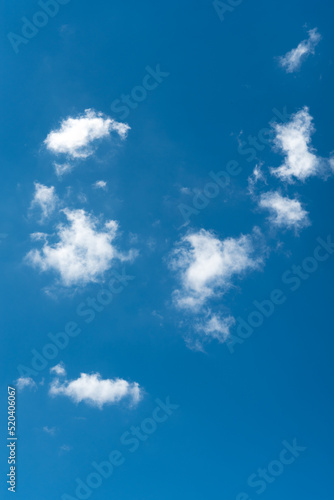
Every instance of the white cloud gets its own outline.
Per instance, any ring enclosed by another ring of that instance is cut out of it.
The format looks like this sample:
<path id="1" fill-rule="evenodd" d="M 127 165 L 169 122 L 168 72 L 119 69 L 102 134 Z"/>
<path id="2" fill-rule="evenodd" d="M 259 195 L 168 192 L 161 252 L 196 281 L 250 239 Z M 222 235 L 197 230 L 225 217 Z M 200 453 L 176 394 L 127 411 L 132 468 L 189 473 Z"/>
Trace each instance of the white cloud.
<path id="1" fill-rule="evenodd" d="M 102 379 L 100 373 L 89 374 L 81 373 L 79 378 L 71 381 L 60 382 L 57 378 L 51 383 L 49 393 L 52 396 L 65 396 L 77 403 L 82 402 L 101 409 L 106 404 L 115 404 L 123 400 L 127 400 L 134 405 L 138 403 L 142 396 L 142 391 L 137 382 L 131 383 L 123 379 Z"/>
<path id="2" fill-rule="evenodd" d="M 261 164 L 254 166 L 253 174 L 253 178 L 255 182 L 259 182 L 257 181 L 261 180 L 265 181 L 265 177 L 261 169 Z"/>
<path id="3" fill-rule="evenodd" d="M 56 194 L 55 195 L 55 190 L 54 186 L 48 187 L 42 184 L 35 182 L 35 190 L 34 197 L 31 203 L 31 208 L 38 207 L 40 208 L 42 213 L 42 217 L 41 221 L 48 218 L 54 211 L 56 207 L 58 202 L 58 198 Z"/>
<path id="4" fill-rule="evenodd" d="M 274 142 L 276 149 L 285 156 L 285 161 L 280 167 L 271 169 L 272 174 L 291 183 L 294 178 L 304 181 L 311 176 L 324 174 L 326 169 L 328 169 L 331 160 L 327 160 L 317 156 L 315 151 L 311 144 L 311 136 L 315 130 L 312 122 L 313 118 L 309 113 L 309 109 L 304 107 L 291 117 L 291 120 L 285 124 L 273 124 L 276 135 Z"/>
<path id="5" fill-rule="evenodd" d="M 45 431 L 46 433 L 51 435 L 55 435 L 56 431 L 56 427 L 51 427 L 51 428 L 47 426 L 44 426 L 43 429 L 44 433 Z"/>
<path id="6" fill-rule="evenodd" d="M 117 233 L 118 225 L 116 221 L 109 221 L 103 224 L 102 228 L 98 230 L 99 222 L 94 216 L 82 210 L 76 210 L 62 209 L 67 219 L 67 223 L 58 225 L 56 229 L 58 241 L 52 244 L 48 241 L 52 238 L 46 234 L 42 250 L 33 249 L 26 255 L 26 262 L 43 272 L 48 271 L 54 271 L 59 274 L 61 282 L 64 286 L 83 285 L 89 282 L 97 282 L 111 266 L 114 258 L 122 261 L 132 259 L 136 253 L 130 251 L 127 256 L 119 252 L 113 243 Z"/>
<path id="7" fill-rule="evenodd" d="M 61 164 L 54 162 L 54 166 L 56 174 L 58 177 L 62 177 L 62 175 L 69 173 L 74 167 L 74 165 L 67 163 Z"/>
<path id="8" fill-rule="evenodd" d="M 308 214 L 302 207 L 301 203 L 296 199 L 291 199 L 287 197 L 284 197 L 277 192 L 268 192 L 261 195 L 259 202 L 259 207 L 267 209 L 271 212 L 269 219 L 271 223 L 281 227 L 285 227 L 298 229 L 310 225 Z"/>
<path id="9" fill-rule="evenodd" d="M 227 238 L 221 242 L 212 232 L 203 229 L 197 232 L 188 233 L 181 241 L 178 247 L 173 253 L 170 265 L 173 270 L 178 271 L 181 284 L 181 288 L 174 292 L 174 300 L 178 307 L 196 311 L 201 308 L 209 298 L 219 295 L 230 286 L 232 277 L 241 274 L 258 267 L 262 261 L 261 257 L 255 255 L 255 251 L 253 243 L 254 238 L 250 235 L 243 235 L 238 238 Z"/>
<path id="10" fill-rule="evenodd" d="M 217 314 L 211 314 L 210 310 L 204 321 L 201 321 L 196 325 L 195 329 L 200 338 L 196 340 L 196 346 L 200 346 L 203 342 L 212 340 L 213 339 L 218 340 L 219 343 L 223 343 L 227 340 L 230 335 L 231 328 L 235 323 L 235 318 L 229 315 L 225 316 Z"/>
<path id="11" fill-rule="evenodd" d="M 103 180 L 99 180 L 101 181 L 96 181 L 93 185 L 94 188 L 99 189 L 107 190 L 107 182 Z"/>
<path id="12" fill-rule="evenodd" d="M 190 195 L 191 193 L 191 189 L 189 187 L 185 187 L 181 186 L 180 188 L 180 192 L 183 194 Z"/>
<path id="13" fill-rule="evenodd" d="M 308 31 L 308 38 L 300 42 L 298 46 L 279 58 L 280 65 L 285 69 L 287 73 L 292 73 L 299 69 L 302 63 L 310 54 L 314 54 L 315 48 L 321 39 L 321 35 L 318 33 L 317 28 Z"/>
<path id="14" fill-rule="evenodd" d="M 45 241 L 46 239 L 46 234 L 41 232 L 30 233 L 30 238 L 34 241 Z"/>
<path id="15" fill-rule="evenodd" d="M 64 364 L 62 362 L 57 365 L 51 368 L 50 371 L 51 374 L 54 373 L 59 376 L 65 376 L 66 374 L 66 372 Z"/>
<path id="16" fill-rule="evenodd" d="M 249 194 L 254 195 L 256 188 L 257 184 L 260 182 L 267 184 L 267 181 L 265 176 L 262 170 L 262 164 L 259 164 L 254 167 L 253 173 L 248 177 L 248 188 Z"/>
<path id="17" fill-rule="evenodd" d="M 36 389 L 37 387 L 36 383 L 34 381 L 31 377 L 21 377 L 16 381 L 16 385 L 18 389 L 20 391 L 26 388 L 32 389 Z"/>
<path id="18" fill-rule="evenodd" d="M 56 154 L 62 153 L 67 155 L 72 158 L 79 158 L 84 159 L 91 155 L 94 151 L 93 144 L 96 140 L 108 137 L 112 131 L 116 132 L 123 140 L 126 136 L 130 128 L 127 124 L 118 122 L 108 117 L 105 117 L 102 112 L 97 112 L 91 109 L 86 109 L 84 114 L 74 117 L 69 117 L 61 122 L 59 129 L 50 132 L 44 142 L 47 148 L 52 152 Z M 64 173 L 67 170 L 62 170 L 58 164 L 58 172 Z"/>

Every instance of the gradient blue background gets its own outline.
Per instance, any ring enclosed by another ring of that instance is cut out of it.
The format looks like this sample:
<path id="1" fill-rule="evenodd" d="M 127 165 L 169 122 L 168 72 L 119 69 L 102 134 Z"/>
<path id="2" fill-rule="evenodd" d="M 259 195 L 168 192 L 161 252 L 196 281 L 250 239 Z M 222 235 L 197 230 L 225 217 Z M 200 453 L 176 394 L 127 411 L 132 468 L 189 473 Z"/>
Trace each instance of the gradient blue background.
<path id="1" fill-rule="evenodd" d="M 225 345 L 209 344 L 206 354 L 188 351 L 182 338 L 190 327 L 169 303 L 175 280 L 167 268 L 165 257 L 185 230 L 177 229 L 183 222 L 177 205 L 190 199 L 179 191 L 181 186 L 201 189 L 209 179 L 208 172 L 221 170 L 231 158 L 241 163 L 242 174 L 190 222 L 192 228 L 214 229 L 222 238 L 249 232 L 256 223 L 266 231 L 265 219 L 246 194 L 247 180 L 256 162 L 238 153 L 238 134 L 255 135 L 273 118 L 272 108 L 294 112 L 307 104 L 316 126 L 313 144 L 324 157 L 333 149 L 333 5 L 327 1 L 244 1 L 221 23 L 210 1 L 135 2 L 71 0 L 17 55 L 6 38 L 9 31 L 20 33 L 22 15 L 31 18 L 39 8 L 34 0 L 2 2 L 0 14 L 1 48 L 0 106 L 1 114 L 1 232 L 8 236 L 1 239 L 1 332 L 0 442 L 1 497 L 6 498 L 6 420 L 7 386 L 18 377 L 17 364 L 29 364 L 31 348 L 42 349 L 49 332 L 61 331 L 68 320 L 77 320 L 75 309 L 79 302 L 97 294 L 99 285 L 90 285 L 74 297 L 61 293 L 52 299 L 42 290 L 53 282 L 51 275 L 40 275 L 22 262 L 31 245 L 29 234 L 37 230 L 36 221 L 27 215 L 35 181 L 54 186 L 62 197 L 68 186 L 87 195 L 88 205 L 73 198 L 71 204 L 120 221 L 125 246 L 130 233 L 138 234 L 139 258 L 125 269 L 136 278 L 54 362 L 64 361 L 71 379 L 81 372 L 99 371 L 104 378 L 117 376 L 138 381 L 146 390 L 145 400 L 134 410 L 113 406 L 98 410 L 60 398 L 52 400 L 47 396 L 48 372 L 44 371 L 45 383 L 38 391 L 18 394 L 18 500 L 57 500 L 64 493 L 74 494 L 75 477 L 86 478 L 92 461 L 104 460 L 112 449 L 119 448 L 120 434 L 152 414 L 154 399 L 168 396 L 181 407 L 90 497 L 97 500 L 234 499 L 241 490 L 249 493 L 252 499 L 259 496 L 246 485 L 248 476 L 278 457 L 283 440 L 296 440 L 308 449 L 261 495 L 267 500 L 330 499 L 333 491 L 333 310 L 332 303 L 334 256 L 324 263 L 294 294 L 286 290 L 287 300 L 232 356 Z M 142 82 L 147 64 L 171 73 L 126 119 L 132 129 L 124 145 L 111 153 L 104 143 L 97 153 L 58 183 L 52 167 L 52 159 L 40 145 L 60 119 L 90 107 L 118 118 L 110 109 L 111 102 Z M 273 288 L 282 288 L 281 274 L 313 253 L 317 237 L 333 234 L 333 180 L 313 179 L 290 188 L 290 194 L 298 193 L 310 212 L 312 225 L 298 236 L 280 233 L 268 240 L 273 250 L 262 272 L 253 274 L 223 300 L 233 314 L 245 317 L 253 309 L 252 301 L 267 298 Z M 274 58 L 297 46 L 312 27 L 317 27 L 323 38 L 315 52 L 295 75 L 284 73 Z M 278 166 L 282 159 L 267 146 L 257 157 L 268 166 Z M 101 178 L 109 182 L 109 193 L 94 192 L 90 185 Z M 42 431 L 43 425 L 58 428 L 54 437 Z M 72 448 L 67 454 L 59 451 L 64 443 Z M 278 238 L 283 245 L 275 252 Z"/>

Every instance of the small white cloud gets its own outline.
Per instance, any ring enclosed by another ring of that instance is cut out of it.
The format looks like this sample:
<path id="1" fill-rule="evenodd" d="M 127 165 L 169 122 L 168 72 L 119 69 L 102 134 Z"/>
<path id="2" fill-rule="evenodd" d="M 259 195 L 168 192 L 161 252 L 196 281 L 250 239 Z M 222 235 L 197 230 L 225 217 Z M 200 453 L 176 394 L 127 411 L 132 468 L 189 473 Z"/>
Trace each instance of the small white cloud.
<path id="1" fill-rule="evenodd" d="M 88 202 L 87 196 L 86 194 L 81 192 L 82 193 L 78 193 L 77 197 L 80 203 L 85 204 Z"/>
<path id="2" fill-rule="evenodd" d="M 61 164 L 54 162 L 54 166 L 56 174 L 58 177 L 62 177 L 65 174 L 69 173 L 74 167 L 74 165 L 67 163 Z"/>
<path id="3" fill-rule="evenodd" d="M 104 405 L 118 403 L 122 400 L 127 400 L 133 405 L 137 404 L 142 399 L 142 391 L 138 383 L 130 383 L 123 379 L 102 379 L 100 373 L 89 374 L 81 373 L 78 379 L 70 381 L 60 382 L 58 378 L 51 383 L 49 393 L 52 396 L 66 396 L 76 403 L 83 402 L 89 405 L 102 409 Z"/>
<path id="4" fill-rule="evenodd" d="M 30 237 L 32 241 L 45 241 L 47 235 L 44 233 L 40 232 L 30 233 Z"/>
<path id="5" fill-rule="evenodd" d="M 170 263 L 171 268 L 179 273 L 179 280 L 182 286 L 174 292 L 174 300 L 178 307 L 196 311 L 202 307 L 209 298 L 220 295 L 231 286 L 232 277 L 243 274 L 248 271 L 258 268 L 262 260 L 261 256 L 256 255 L 253 235 L 243 235 L 238 238 L 227 238 L 221 242 L 212 232 L 203 229 L 197 232 L 187 234 L 182 240 L 172 255 Z"/>
<path id="6" fill-rule="evenodd" d="M 73 448 L 71 446 L 67 445 L 63 444 L 65 445 L 60 446 L 60 449 L 59 450 L 61 455 L 65 453 L 66 453 L 70 452 Z"/>
<path id="7" fill-rule="evenodd" d="M 20 391 L 26 388 L 31 389 L 36 389 L 37 387 L 36 383 L 34 381 L 31 377 L 21 377 L 16 381 L 16 385 L 19 391 Z"/>
<path id="8" fill-rule="evenodd" d="M 249 194 L 254 195 L 256 188 L 257 184 L 260 182 L 267 184 L 267 181 L 265 176 L 262 170 L 262 166 L 263 165 L 259 164 L 255 166 L 255 167 L 252 174 L 248 177 L 248 188 Z"/>
<path id="9" fill-rule="evenodd" d="M 50 217 L 50 216 L 54 211 L 56 207 L 58 202 L 58 198 L 56 194 L 55 195 L 55 190 L 54 186 L 48 187 L 39 183 L 35 182 L 35 191 L 33 199 L 31 203 L 31 208 L 39 207 L 42 213 L 41 221 L 42 221 Z"/>
<path id="10" fill-rule="evenodd" d="M 59 376 L 65 376 L 66 374 L 66 372 L 64 364 L 62 362 L 58 364 L 50 369 L 50 373 L 52 374 L 54 373 Z"/>
<path id="11" fill-rule="evenodd" d="M 61 283 L 65 286 L 84 285 L 90 282 L 97 282 L 110 267 L 115 259 L 122 261 L 134 259 L 135 252 L 131 250 L 127 256 L 118 251 L 113 242 L 116 237 L 118 226 L 117 221 L 106 221 L 99 230 L 99 221 L 92 215 L 82 210 L 62 209 L 67 219 L 67 223 L 58 225 L 56 229 L 58 241 L 54 244 L 49 243 L 50 236 L 45 235 L 45 240 L 41 250 L 33 249 L 26 255 L 26 262 L 43 272 L 54 271 L 59 275 Z"/>
<path id="12" fill-rule="evenodd" d="M 309 113 L 309 109 L 304 107 L 291 117 L 291 120 L 285 124 L 273 124 L 276 136 L 274 142 L 276 149 L 285 156 L 284 162 L 280 167 L 271 169 L 272 174 L 286 181 L 291 182 L 295 179 L 305 181 L 309 176 L 322 175 L 329 169 L 331 160 L 327 160 L 316 155 L 316 151 L 311 147 L 311 136 L 315 130 L 312 122 L 313 118 Z"/>
<path id="13" fill-rule="evenodd" d="M 261 195 L 259 202 L 259 207 L 267 209 L 271 212 L 269 219 L 272 224 L 282 227 L 300 229 L 310 225 L 308 214 L 302 207 L 301 203 L 296 199 L 291 199 L 287 197 L 284 197 L 277 192 L 268 192 Z"/>
<path id="14" fill-rule="evenodd" d="M 225 316 L 215 314 L 211 314 L 211 310 L 207 315 L 205 320 L 198 323 L 195 328 L 196 332 L 200 337 L 200 340 L 204 342 L 209 341 L 215 339 L 220 343 L 224 343 L 228 338 L 230 334 L 231 327 L 235 324 L 235 318 L 229 315 Z"/>
<path id="15" fill-rule="evenodd" d="M 253 176 L 255 181 L 258 182 L 260 180 L 265 180 L 265 177 L 261 169 L 261 165 L 256 165 L 253 171 Z"/>
<path id="16" fill-rule="evenodd" d="M 287 73 L 291 73 L 297 71 L 300 67 L 303 61 L 311 54 L 315 54 L 315 48 L 320 41 L 321 40 L 321 36 L 317 30 L 317 28 L 308 31 L 308 38 L 300 42 L 298 46 L 279 58 L 279 62 L 281 66 L 285 69 Z"/>
<path id="17" fill-rule="evenodd" d="M 103 180 L 99 180 L 101 181 L 96 181 L 93 185 L 94 188 L 98 189 L 107 190 L 107 182 Z"/>
<path id="18" fill-rule="evenodd" d="M 72 158 L 76 158 L 85 159 L 94 153 L 93 143 L 98 140 L 109 136 L 113 130 L 123 139 L 125 139 L 130 128 L 127 124 L 118 122 L 108 117 L 105 117 L 102 112 L 97 112 L 91 109 L 87 109 L 84 114 L 75 117 L 69 117 L 61 122 L 59 129 L 50 132 L 44 142 L 48 150 L 56 154 L 62 153 L 67 155 Z"/>
<path id="19" fill-rule="evenodd" d="M 44 433 L 45 431 L 46 433 L 51 435 L 55 435 L 56 431 L 56 427 L 51 427 L 51 428 L 47 426 L 44 426 L 43 429 Z"/>

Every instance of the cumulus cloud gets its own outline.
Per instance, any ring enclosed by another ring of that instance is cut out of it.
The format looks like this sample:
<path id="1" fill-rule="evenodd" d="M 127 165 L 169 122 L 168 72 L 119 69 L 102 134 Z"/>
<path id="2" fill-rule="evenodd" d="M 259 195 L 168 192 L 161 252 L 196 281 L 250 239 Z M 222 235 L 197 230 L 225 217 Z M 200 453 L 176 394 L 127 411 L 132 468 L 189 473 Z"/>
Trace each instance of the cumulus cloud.
<path id="1" fill-rule="evenodd" d="M 211 232 L 203 229 L 197 232 L 189 233 L 183 237 L 180 243 L 172 255 L 170 263 L 171 268 L 179 274 L 180 288 L 174 292 L 174 299 L 177 307 L 195 311 L 200 309 L 205 303 L 209 299 L 220 294 L 230 287 L 232 278 L 259 267 L 262 260 L 261 256 L 256 255 L 254 244 L 254 235 L 243 235 L 238 238 L 227 238 L 221 241 Z"/>
<path id="2" fill-rule="evenodd" d="M 131 383 L 121 378 L 111 379 L 102 379 L 100 373 L 95 373 L 91 374 L 81 373 L 79 378 L 71 381 L 66 381 L 62 382 L 57 378 L 50 384 L 49 394 L 52 396 L 64 396 L 69 398 L 76 403 L 83 402 L 89 405 L 102 409 L 104 405 L 115 404 L 123 400 L 130 402 L 130 404 L 135 405 L 142 399 L 142 390 L 137 382 Z"/>
<path id="3" fill-rule="evenodd" d="M 69 117 L 61 121 L 59 128 L 50 132 L 44 142 L 48 150 L 56 154 L 62 153 L 67 155 L 72 158 L 79 158 L 84 159 L 93 154 L 94 150 L 93 143 L 98 140 L 109 136 L 112 131 L 116 132 L 121 139 L 125 139 L 130 128 L 127 124 L 118 122 L 108 117 L 104 116 L 102 112 L 97 112 L 91 109 L 86 109 L 84 114 L 74 117 Z M 64 173 L 61 169 L 58 171 Z"/>
<path id="4" fill-rule="evenodd" d="M 50 369 L 50 373 L 53 374 L 55 374 L 59 376 L 65 376 L 66 374 L 66 372 L 64 364 L 62 362 L 58 364 Z"/>
<path id="5" fill-rule="evenodd" d="M 321 36 L 316 28 L 308 31 L 308 38 L 300 42 L 298 46 L 279 58 L 279 62 L 281 66 L 285 69 L 287 73 L 291 73 L 297 71 L 300 67 L 302 63 L 310 54 L 314 54 L 315 48 L 320 41 L 321 40 Z"/>
<path id="6" fill-rule="evenodd" d="M 35 182 L 35 190 L 33 199 L 31 203 L 31 208 L 37 207 L 41 210 L 42 214 L 41 222 L 46 219 L 54 212 L 58 202 L 58 198 L 56 194 L 55 195 L 55 190 L 54 186 L 48 187 L 42 184 Z"/>
<path id="7" fill-rule="evenodd" d="M 271 214 L 269 219 L 272 224 L 282 227 L 300 229 L 309 225 L 310 225 L 308 214 L 302 207 L 301 203 L 296 199 L 291 199 L 287 197 L 283 197 L 279 192 L 268 192 L 263 194 L 262 194 L 259 200 L 259 206 L 269 210 Z"/>
<path id="8" fill-rule="evenodd" d="M 93 185 L 94 188 L 98 189 L 107 190 L 107 182 L 103 180 L 98 180 L 100 181 L 96 181 Z"/>
<path id="9" fill-rule="evenodd" d="M 26 388 L 31 389 L 36 389 L 37 387 L 36 383 L 34 381 L 31 377 L 20 377 L 16 382 L 17 389 L 20 391 Z"/>
<path id="10" fill-rule="evenodd" d="M 304 107 L 291 117 L 290 122 L 283 124 L 274 124 L 275 136 L 274 143 L 277 150 L 286 157 L 284 162 L 280 167 L 271 169 L 271 173 L 283 180 L 291 182 L 295 179 L 305 181 L 309 176 L 322 175 L 330 168 L 332 160 L 328 160 L 318 156 L 311 144 L 311 137 L 315 130 L 312 121 L 313 119 L 309 112 L 308 107 Z"/>
<path id="11" fill-rule="evenodd" d="M 117 221 L 111 220 L 102 224 L 92 215 L 82 210 L 71 210 L 66 208 L 62 211 L 66 217 L 67 222 L 56 227 L 56 237 L 58 241 L 54 243 L 49 242 L 54 236 L 44 235 L 44 242 L 39 233 L 39 241 L 43 243 L 41 250 L 33 249 L 27 254 L 26 260 L 29 264 L 43 272 L 54 271 L 58 274 L 61 282 L 64 286 L 83 285 L 89 282 L 95 282 L 102 278 L 104 273 L 110 268 L 115 259 L 123 261 L 132 259 L 136 253 L 130 251 L 128 255 L 119 252 L 114 244 L 118 227 Z"/>

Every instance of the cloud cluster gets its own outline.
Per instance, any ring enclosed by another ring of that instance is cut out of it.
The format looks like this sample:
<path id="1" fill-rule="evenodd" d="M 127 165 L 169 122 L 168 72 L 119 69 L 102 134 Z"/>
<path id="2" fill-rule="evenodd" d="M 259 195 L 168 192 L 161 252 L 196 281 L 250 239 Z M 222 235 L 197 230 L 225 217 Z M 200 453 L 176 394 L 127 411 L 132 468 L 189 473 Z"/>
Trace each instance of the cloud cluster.
<path id="1" fill-rule="evenodd" d="M 113 260 L 117 259 L 122 261 L 132 259 L 135 253 L 131 252 L 126 256 L 118 251 L 114 244 L 118 227 L 117 222 L 112 220 L 104 223 L 101 228 L 98 220 L 92 215 L 82 210 L 71 210 L 67 208 L 62 211 L 68 222 L 60 224 L 56 227 L 57 242 L 53 243 L 49 242 L 53 237 L 39 232 L 39 240 L 43 241 L 43 248 L 31 250 L 26 257 L 27 262 L 41 271 L 54 271 L 59 275 L 60 281 L 64 286 L 82 285 L 98 281 L 111 266 Z"/>
<path id="2" fill-rule="evenodd" d="M 69 117 L 61 122 L 59 128 L 50 132 L 47 136 L 44 143 L 49 151 L 56 154 L 62 153 L 74 159 L 85 159 L 94 153 L 93 143 L 97 140 L 108 137 L 112 131 L 116 132 L 121 139 L 125 139 L 130 128 L 127 124 L 118 122 L 108 117 L 105 117 L 102 112 L 97 112 L 91 109 L 87 109 L 84 114 L 74 117 Z M 63 173 L 69 168 L 58 165 L 58 173 Z"/>
<path id="3" fill-rule="evenodd" d="M 279 192 L 268 192 L 261 195 L 259 201 L 259 206 L 262 208 L 267 209 L 271 212 L 269 219 L 270 223 L 280 227 L 300 229 L 309 225 L 310 224 L 307 212 L 302 207 L 301 203 L 296 199 L 291 199 L 287 197 L 283 197 Z"/>
<path id="4" fill-rule="evenodd" d="M 179 272 L 181 287 L 174 292 L 174 299 L 177 307 L 197 311 L 210 298 L 219 295 L 230 286 L 232 277 L 243 274 L 247 271 L 258 268 L 263 259 L 255 253 L 253 235 L 243 235 L 238 238 L 227 238 L 221 242 L 212 232 L 201 229 L 200 231 L 189 233 L 183 237 L 173 254 L 170 262 L 171 268 Z"/>
<path id="5" fill-rule="evenodd" d="M 137 382 L 131 383 L 123 379 L 118 378 L 114 379 L 102 379 L 100 373 L 89 374 L 81 373 L 79 378 L 71 381 L 62 381 L 58 378 L 52 381 L 49 391 L 50 396 L 64 396 L 69 398 L 76 403 L 84 402 L 91 406 L 95 406 L 102 409 L 104 405 L 113 404 L 117 403 L 123 400 L 130 402 L 131 405 L 135 405 L 142 399 L 142 390 Z"/>
<path id="6" fill-rule="evenodd" d="M 287 73 L 291 73 L 297 71 L 300 67 L 302 63 L 310 54 L 314 54 L 315 48 L 321 40 L 321 36 L 316 28 L 308 31 L 308 38 L 300 42 L 298 46 L 279 58 L 279 62 L 281 66 L 285 69 Z"/>

